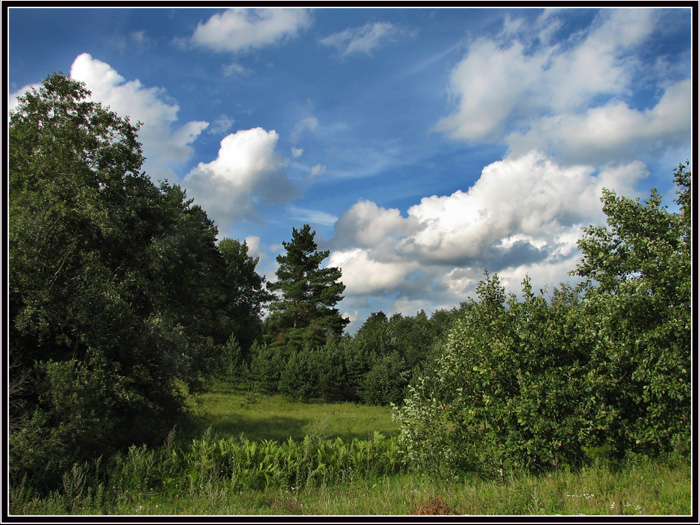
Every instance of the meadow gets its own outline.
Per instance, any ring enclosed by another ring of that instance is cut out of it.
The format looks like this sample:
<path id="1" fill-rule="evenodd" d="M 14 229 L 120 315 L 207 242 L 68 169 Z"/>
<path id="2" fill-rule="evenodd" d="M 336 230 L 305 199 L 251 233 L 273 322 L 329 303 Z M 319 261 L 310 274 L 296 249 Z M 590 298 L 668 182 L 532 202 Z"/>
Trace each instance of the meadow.
<path id="1" fill-rule="evenodd" d="M 238 436 L 242 435 L 252 440 L 271 439 L 285 441 L 289 438 L 302 441 L 306 435 L 317 435 L 325 437 L 339 437 L 346 441 L 369 438 L 377 431 L 388 437 L 399 435 L 399 424 L 393 421 L 391 409 L 385 406 L 370 406 L 353 403 L 294 402 L 282 395 L 266 395 L 250 391 L 242 385 L 216 381 L 206 393 L 189 397 L 189 404 L 198 420 L 199 429 L 205 429 L 210 426 L 215 433 L 222 437 Z"/>
<path id="2" fill-rule="evenodd" d="M 538 475 L 512 473 L 487 479 L 472 477 L 437 479 L 413 472 L 402 463 L 398 445 L 398 425 L 392 421 L 390 408 L 348 404 L 296 403 L 277 396 L 254 395 L 239 387 L 216 383 L 208 393 L 189 398 L 201 435 L 195 439 L 172 436 L 160 449 L 134 448 L 108 465 L 78 465 L 64 478 L 63 489 L 40 498 L 24 485 L 14 488 L 11 494 L 11 514 L 164 515 L 392 515 L 429 514 L 492 515 L 684 515 L 691 513 L 691 468 L 681 460 L 660 462 L 638 457 L 619 465 L 600 459 L 577 471 L 566 469 Z M 100 468 L 110 471 L 100 482 L 95 475 Z"/>

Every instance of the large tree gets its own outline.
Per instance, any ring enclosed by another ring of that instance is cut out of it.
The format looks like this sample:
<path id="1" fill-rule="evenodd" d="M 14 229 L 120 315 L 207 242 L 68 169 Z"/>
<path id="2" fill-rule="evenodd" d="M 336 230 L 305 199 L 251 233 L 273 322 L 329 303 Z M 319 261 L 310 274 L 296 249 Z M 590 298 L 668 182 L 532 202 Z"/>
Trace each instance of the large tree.
<path id="1" fill-rule="evenodd" d="M 172 427 L 185 405 L 178 384 L 196 388 L 217 362 L 219 350 L 231 334 L 231 317 L 238 310 L 256 317 L 260 311 L 244 300 L 233 307 L 237 276 L 234 270 L 243 254 L 216 245 L 217 228 L 200 207 L 193 204 L 179 186 L 156 185 L 140 170 L 144 159 L 138 139 L 138 127 L 92 101 L 82 83 L 54 73 L 39 88 L 24 95 L 9 120 L 9 324 L 12 401 L 10 448 L 12 481 L 24 476 L 49 488 L 73 462 L 91 458 L 137 443 L 157 443 Z M 252 270 L 245 260 L 241 272 L 249 277 Z"/>
<path id="2" fill-rule="evenodd" d="M 272 302 L 269 308 L 271 313 L 267 321 L 268 335 L 276 342 L 297 348 L 322 346 L 330 335 L 340 336 L 349 320 L 342 317 L 335 305 L 341 300 L 345 285 L 340 282 L 341 270 L 334 267 L 321 268 L 321 263 L 329 256 L 329 251 L 318 251 L 314 233 L 308 224 L 298 230 L 293 228 L 292 241 L 282 243 L 287 252 L 276 257 L 279 264 L 276 282 L 268 284 L 268 289 L 273 292 L 282 292 L 279 300 Z"/>

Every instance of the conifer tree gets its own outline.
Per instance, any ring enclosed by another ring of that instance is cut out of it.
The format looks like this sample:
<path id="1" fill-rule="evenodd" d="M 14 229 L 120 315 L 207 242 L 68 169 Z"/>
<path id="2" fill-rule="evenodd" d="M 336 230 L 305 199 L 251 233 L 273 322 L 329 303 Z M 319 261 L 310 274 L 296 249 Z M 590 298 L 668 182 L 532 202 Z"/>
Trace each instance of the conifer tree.
<path id="1" fill-rule="evenodd" d="M 329 336 L 340 336 L 349 320 L 342 317 L 335 305 L 341 300 L 345 285 L 340 282 L 341 270 L 335 267 L 321 268 L 321 263 L 329 256 L 329 251 L 318 251 L 314 233 L 307 223 L 299 230 L 293 228 L 292 241 L 282 243 L 287 252 L 278 256 L 277 282 L 268 284 L 268 289 L 272 292 L 281 292 L 282 296 L 270 305 L 271 314 L 267 321 L 267 335 L 278 344 L 284 344 L 294 349 L 311 348 L 324 345 Z"/>

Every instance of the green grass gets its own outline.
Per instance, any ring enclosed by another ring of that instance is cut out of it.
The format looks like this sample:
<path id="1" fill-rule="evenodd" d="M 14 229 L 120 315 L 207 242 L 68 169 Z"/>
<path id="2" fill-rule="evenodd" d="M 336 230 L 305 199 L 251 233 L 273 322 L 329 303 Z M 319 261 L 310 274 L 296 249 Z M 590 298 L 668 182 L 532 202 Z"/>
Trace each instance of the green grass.
<path id="1" fill-rule="evenodd" d="M 460 480 L 440 481 L 421 474 L 398 473 L 387 475 L 374 474 L 365 479 L 358 475 L 336 476 L 334 482 L 317 481 L 307 486 L 280 486 L 255 489 L 240 483 L 241 479 L 211 469 L 212 458 L 221 447 L 216 440 L 244 435 L 251 440 L 302 441 L 307 434 L 313 436 L 316 444 L 321 437 L 370 440 L 376 430 L 390 437 L 398 434 L 398 426 L 391 422 L 391 409 L 350 404 L 296 403 L 279 396 L 252 395 L 240 388 L 217 383 L 208 393 L 189 399 L 202 430 L 211 426 L 212 457 L 206 452 L 186 453 L 192 464 L 190 470 L 180 471 L 171 448 L 162 452 L 139 450 L 125 460 L 120 474 L 105 486 L 101 482 L 80 490 L 77 496 L 64 488 L 42 498 L 23 487 L 11 487 L 11 514 L 62 515 L 77 514 L 172 515 L 408 515 L 438 499 L 454 513 L 464 515 L 687 515 L 691 513 L 691 468 L 680 460 L 668 463 L 640 458 L 617 469 L 602 462 L 575 472 L 564 470 L 539 476 L 522 474 L 483 480 L 474 477 Z M 152 476 L 157 470 L 175 478 L 163 484 L 147 483 L 149 468 Z M 199 451 L 210 450 L 200 439 Z M 182 441 L 180 446 L 189 447 L 190 442 Z"/>
<path id="2" fill-rule="evenodd" d="M 303 487 L 295 489 L 233 490 L 224 479 L 176 494 L 119 494 L 107 510 L 112 514 L 147 515 L 408 515 L 437 497 L 456 514 L 508 516 L 515 515 L 687 515 L 691 513 L 691 494 L 690 469 L 651 463 L 641 468 L 631 467 L 615 473 L 606 467 L 589 468 L 579 473 L 559 472 L 539 477 L 528 475 L 507 479 L 505 483 L 479 480 L 440 482 L 420 475 L 400 474 L 325 486 Z M 24 510 L 25 514 L 68 514 L 65 498 L 54 496 L 26 503 Z M 87 501 L 73 502 L 70 508 L 71 514 L 101 514 Z"/>
<path id="3" fill-rule="evenodd" d="M 211 426 L 213 431 L 221 437 L 238 436 L 242 433 L 250 440 L 272 439 L 285 442 L 289 437 L 301 441 L 307 434 L 332 438 L 339 437 L 346 441 L 371 438 L 376 430 L 386 436 L 399 435 L 399 425 L 392 421 L 392 413 L 389 407 L 368 406 L 350 403 L 325 403 L 317 402 L 305 403 L 292 401 L 280 395 L 269 396 L 248 392 L 243 387 L 224 383 L 215 383 L 207 393 L 191 397 L 189 402 L 198 420 L 201 429 Z"/>

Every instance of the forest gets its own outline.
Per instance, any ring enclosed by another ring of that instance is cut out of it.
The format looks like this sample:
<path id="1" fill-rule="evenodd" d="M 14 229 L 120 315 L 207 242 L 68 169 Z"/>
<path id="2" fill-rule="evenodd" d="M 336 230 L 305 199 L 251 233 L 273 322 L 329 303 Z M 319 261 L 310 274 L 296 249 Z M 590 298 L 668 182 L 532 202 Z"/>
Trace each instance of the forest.
<path id="1" fill-rule="evenodd" d="M 345 290 L 340 269 L 323 265 L 330 252 L 319 250 L 310 225 L 292 228 L 273 282 L 258 273 L 245 241 L 219 237 L 217 226 L 178 184 L 154 183 L 141 169 L 144 159 L 138 136 L 139 126 L 92 101 L 84 85 L 59 73 L 48 76 L 39 89 L 25 93 L 9 122 L 8 327 L 9 483 L 42 496 L 65 487 L 77 466 L 109 461 L 133 450 L 154 450 L 168 441 L 175 426 L 186 428 L 190 413 L 186 396 L 207 391 L 214 381 L 235 384 L 252 393 L 283 396 L 296 401 L 391 406 L 401 431 L 396 439 L 351 445 L 334 441 L 313 443 L 340 471 L 325 471 L 327 483 L 339 482 L 341 470 L 362 476 L 369 464 L 354 458 L 347 450 L 373 454 L 376 472 L 420 472 L 445 479 L 464 474 L 489 477 L 496 472 L 541 472 L 580 468 L 599 456 L 620 461 L 633 457 L 691 459 L 691 413 L 692 177 L 688 161 L 674 171 L 677 209 L 669 210 L 656 189 L 642 202 L 605 189 L 601 202 L 608 224 L 587 227 L 578 243 L 583 258 L 571 272 L 580 282 L 536 291 L 526 278 L 519 294 L 507 293 L 496 275 L 485 271 L 475 296 L 450 309 L 407 316 L 374 312 L 353 335 L 345 333 L 347 322 L 337 308 Z M 245 477 L 231 459 L 248 446 L 231 442 L 218 448 L 218 464 L 242 483 L 265 484 L 266 475 L 253 460 Z M 261 444 L 274 456 L 279 446 L 298 462 L 273 482 L 290 485 L 309 479 L 303 444 Z M 172 452 L 176 464 L 185 465 L 188 457 Z M 207 447 L 209 442 L 194 440 L 191 447 Z M 97 484 L 108 478 L 94 469 Z"/>

